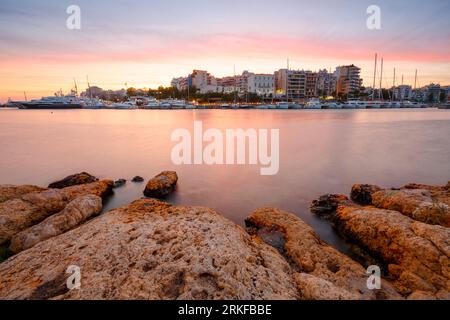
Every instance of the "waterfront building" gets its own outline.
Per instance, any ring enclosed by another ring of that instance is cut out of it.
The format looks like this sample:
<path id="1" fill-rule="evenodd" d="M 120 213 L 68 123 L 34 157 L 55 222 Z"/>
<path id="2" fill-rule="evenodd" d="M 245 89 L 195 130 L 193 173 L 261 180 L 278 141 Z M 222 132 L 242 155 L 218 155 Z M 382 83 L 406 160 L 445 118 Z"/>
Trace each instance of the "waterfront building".
<path id="1" fill-rule="evenodd" d="M 275 92 L 275 80 L 274 75 L 266 74 L 261 74 L 247 73 L 245 76 L 245 80 L 246 84 L 247 92 L 252 93 L 258 94 L 258 95 L 267 97 L 272 95 L 273 96 Z"/>
<path id="2" fill-rule="evenodd" d="M 336 94 L 345 96 L 353 94 L 360 91 L 362 84 L 362 80 L 360 76 L 361 69 L 356 66 L 352 64 L 347 66 L 341 66 L 337 67 L 335 72 L 336 84 Z"/>
<path id="3" fill-rule="evenodd" d="M 325 70 L 320 70 L 317 75 L 317 96 L 331 96 L 335 94 L 336 90 L 336 79 L 334 74 L 324 69 Z"/>
<path id="4" fill-rule="evenodd" d="M 284 97 L 288 100 L 293 101 L 299 101 L 306 98 L 306 83 L 307 81 L 306 72 L 302 70 L 295 70 L 281 69 L 276 71 L 274 76 L 276 89 L 277 94 Z"/>
<path id="5" fill-rule="evenodd" d="M 440 101 L 441 91 L 441 86 L 438 84 L 431 83 L 431 84 L 427 86 L 426 95 L 426 101 L 435 103 Z"/>
<path id="6" fill-rule="evenodd" d="M 411 86 L 409 85 L 400 85 L 398 86 L 393 88 L 394 95 L 394 99 L 402 101 L 403 100 L 408 100 L 413 98 L 413 91 Z"/>
<path id="7" fill-rule="evenodd" d="M 304 72 L 306 76 L 305 93 L 305 97 L 309 99 L 313 98 L 318 96 L 317 91 L 317 89 L 318 73 L 309 71 Z"/>
<path id="8" fill-rule="evenodd" d="M 205 91 L 208 86 L 210 87 L 217 86 L 217 80 L 211 74 L 206 71 L 200 70 L 194 70 L 190 76 L 192 80 L 192 86 L 194 86 L 201 91 Z"/>

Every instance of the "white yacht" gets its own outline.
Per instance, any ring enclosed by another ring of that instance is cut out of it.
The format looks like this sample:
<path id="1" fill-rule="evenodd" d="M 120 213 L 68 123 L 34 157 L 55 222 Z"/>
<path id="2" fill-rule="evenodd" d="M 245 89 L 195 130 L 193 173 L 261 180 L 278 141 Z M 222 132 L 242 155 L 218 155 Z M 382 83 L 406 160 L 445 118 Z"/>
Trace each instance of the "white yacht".
<path id="1" fill-rule="evenodd" d="M 186 105 L 186 101 L 182 100 L 174 99 L 176 100 L 172 100 L 171 105 L 172 108 L 175 109 L 185 109 Z"/>
<path id="2" fill-rule="evenodd" d="M 342 109 L 342 104 L 335 102 L 327 102 L 322 105 L 323 110 L 324 109 Z"/>
<path id="3" fill-rule="evenodd" d="M 89 97 L 88 99 L 84 99 L 84 104 L 83 109 L 100 109 L 107 108 L 107 104 L 101 100 L 96 98 L 90 99 Z"/>
<path id="4" fill-rule="evenodd" d="M 367 106 L 367 102 L 362 101 L 358 100 L 350 100 L 342 106 L 345 109 L 365 109 Z"/>
<path id="5" fill-rule="evenodd" d="M 382 102 L 380 101 L 368 101 L 366 104 L 366 108 L 369 109 L 380 109 L 382 104 Z"/>
<path id="6" fill-rule="evenodd" d="M 290 104 L 287 102 L 279 102 L 276 104 L 276 108 L 279 109 L 289 109 Z"/>
<path id="7" fill-rule="evenodd" d="M 319 98 L 313 98 L 309 100 L 304 107 L 306 109 L 321 109 L 322 107 L 322 105 Z"/>
<path id="8" fill-rule="evenodd" d="M 44 97 L 38 100 L 34 100 L 23 102 L 10 102 L 15 104 L 19 109 L 79 109 L 83 108 L 85 104 L 84 101 L 80 100 L 75 94 L 63 95 L 60 93 L 54 96 Z"/>
<path id="9" fill-rule="evenodd" d="M 113 104 L 112 107 L 112 108 L 117 109 L 123 109 L 127 110 L 134 109 L 138 109 L 138 106 L 132 102 L 130 101 L 125 101 L 127 102 L 122 102 Z"/>

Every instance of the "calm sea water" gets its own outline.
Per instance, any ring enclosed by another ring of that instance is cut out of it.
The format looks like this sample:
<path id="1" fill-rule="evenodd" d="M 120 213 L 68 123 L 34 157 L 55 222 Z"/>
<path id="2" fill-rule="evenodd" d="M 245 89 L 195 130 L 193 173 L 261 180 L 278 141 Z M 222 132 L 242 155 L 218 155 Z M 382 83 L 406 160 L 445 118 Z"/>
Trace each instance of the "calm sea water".
<path id="1" fill-rule="evenodd" d="M 337 237 L 328 223 L 316 218 L 308 209 L 310 201 L 326 193 L 348 193 L 354 183 L 371 183 L 389 187 L 400 186 L 410 182 L 445 184 L 450 178 L 450 110 L 339 110 L 335 111 L 209 110 L 152 111 L 140 110 L 67 110 L 63 111 L 29 110 L 0 110 L 0 184 L 31 184 L 44 185 L 73 173 L 87 171 L 101 178 L 124 178 L 129 180 L 137 174 L 148 179 L 163 170 L 177 170 L 180 179 L 177 191 L 167 200 L 176 204 L 199 205 L 215 208 L 240 225 L 254 209 L 267 206 L 275 206 L 295 213 L 313 227 L 323 239 L 341 250 L 346 250 L 345 244 Z M 205 128 L 280 129 L 280 171 L 276 176 L 260 176 L 259 166 L 245 165 L 237 166 L 174 166 L 169 155 L 174 144 L 170 139 L 172 131 L 179 128 L 192 129 L 194 120 L 201 120 Z M 134 184 L 130 182 L 123 188 L 117 189 L 115 195 L 107 204 L 107 209 L 123 205 L 141 197 L 145 184 Z"/>

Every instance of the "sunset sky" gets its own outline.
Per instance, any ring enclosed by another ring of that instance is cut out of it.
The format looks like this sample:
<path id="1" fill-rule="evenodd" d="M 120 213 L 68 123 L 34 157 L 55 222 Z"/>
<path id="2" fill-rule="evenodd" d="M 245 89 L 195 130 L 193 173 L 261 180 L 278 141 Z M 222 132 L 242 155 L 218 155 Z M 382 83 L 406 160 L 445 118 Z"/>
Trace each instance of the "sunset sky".
<path id="1" fill-rule="evenodd" d="M 419 69 L 419 82 L 421 86 L 434 82 L 450 86 L 450 2 L 446 0 L 368 0 L 316 0 L 312 1 L 294 0 L 230 0 L 222 1 L 200 0 L 143 1 L 135 0 L 89 0 L 0 0 L 0 101 L 5 102 L 8 98 L 23 99 L 23 91 L 27 92 L 28 98 L 50 95 L 61 88 L 67 93 L 73 85 L 73 78 L 77 79 L 79 88 L 84 90 L 88 74 L 92 85 L 114 89 L 130 86 L 139 87 L 156 87 L 160 85 L 169 85 L 172 78 L 186 75 L 194 69 L 205 69 L 217 76 L 232 75 L 234 64 L 238 73 L 247 70 L 260 73 L 273 71 L 284 67 L 289 56 L 291 68 L 318 71 L 321 67 L 334 70 L 336 66 L 353 63 L 361 67 L 365 85 L 372 85 L 374 52 L 378 52 L 385 60 L 385 86 L 392 85 L 393 68 L 397 67 L 398 81 L 403 73 L 406 84 L 414 83 L 414 69 Z M 367 7 L 373 3 L 381 7 L 382 30 L 372 31 L 366 28 Z M 81 7 L 81 30 L 66 29 L 66 8 L 73 3 Z"/>

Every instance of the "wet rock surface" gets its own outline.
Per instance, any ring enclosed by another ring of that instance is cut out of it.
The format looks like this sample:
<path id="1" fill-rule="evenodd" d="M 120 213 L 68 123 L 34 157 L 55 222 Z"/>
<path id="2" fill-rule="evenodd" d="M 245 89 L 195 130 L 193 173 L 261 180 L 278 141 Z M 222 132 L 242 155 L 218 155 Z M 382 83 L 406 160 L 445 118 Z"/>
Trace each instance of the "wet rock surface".
<path id="1" fill-rule="evenodd" d="M 71 175 L 61 180 L 49 184 L 48 188 L 53 188 L 60 189 L 72 186 L 86 184 L 97 182 L 99 179 L 92 175 L 86 172 L 82 172 L 77 174 Z"/>
<path id="2" fill-rule="evenodd" d="M 322 241 L 313 230 L 313 229 L 292 213 L 287 212 L 273 208 L 257 209 L 247 219 L 245 224 L 254 230 L 263 229 L 265 234 L 268 229 L 276 231 L 284 235 L 284 241 L 277 244 L 282 246 L 281 253 L 290 261 L 293 268 L 297 272 L 296 279 L 300 291 L 304 293 L 303 299 L 333 299 L 338 298 L 375 299 L 379 298 L 394 299 L 401 298 L 389 284 L 384 280 L 383 290 L 376 292 L 367 288 L 367 281 L 366 270 L 359 264 Z M 303 288 L 306 284 L 310 289 Z"/>
<path id="3" fill-rule="evenodd" d="M 139 183 L 144 182 L 144 178 L 140 176 L 135 176 L 132 180 L 133 183 Z"/>
<path id="4" fill-rule="evenodd" d="M 114 188 L 118 188 L 122 187 L 126 185 L 127 181 L 126 179 L 119 179 L 115 181 L 114 184 Z"/>
<path id="5" fill-rule="evenodd" d="M 420 292 L 424 292 L 439 299 L 450 299 L 450 229 L 445 227 L 426 224 L 414 220 L 396 211 L 367 207 L 339 206 L 336 215 L 339 225 L 344 233 L 370 252 L 382 258 L 388 267 L 387 272 L 393 280 L 393 284 L 398 292 L 406 296 Z"/>
<path id="6" fill-rule="evenodd" d="M 342 236 L 353 243 L 355 251 L 362 252 L 359 256 L 382 267 L 384 273 L 391 281 L 396 291 L 406 298 L 413 300 L 428 299 L 450 299 L 450 255 L 449 184 L 445 186 L 432 186 L 420 184 L 410 184 L 398 189 L 383 189 L 369 185 L 355 185 L 352 190 L 352 199 L 362 203 L 368 203 L 373 204 L 365 206 L 347 201 L 342 197 L 332 199 L 339 199 L 336 211 L 326 213 Z M 369 193 L 371 198 L 369 203 Z"/>
<path id="7" fill-rule="evenodd" d="M 176 172 L 172 171 L 164 171 L 152 179 L 148 182 L 144 191 L 144 195 L 147 197 L 156 198 L 163 198 L 174 192 L 178 181 L 178 177 Z"/>
<path id="8" fill-rule="evenodd" d="M 362 205 L 368 205 L 372 204 L 372 195 L 377 192 L 383 190 L 379 186 L 366 184 L 356 184 L 352 187 L 351 194 L 351 199 L 355 202 Z"/>
<path id="9" fill-rule="evenodd" d="M 310 211 L 320 216 L 325 217 L 334 214 L 339 204 L 349 201 L 348 197 L 344 195 L 334 194 L 329 194 L 322 196 L 318 199 L 313 201 L 310 207 Z"/>

